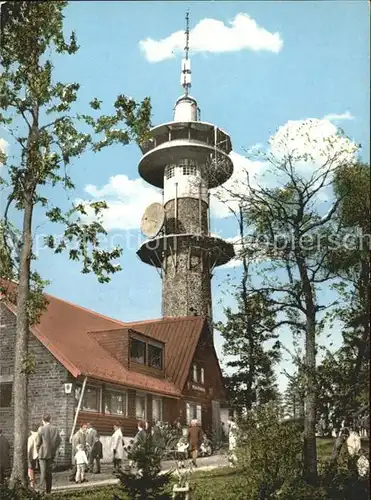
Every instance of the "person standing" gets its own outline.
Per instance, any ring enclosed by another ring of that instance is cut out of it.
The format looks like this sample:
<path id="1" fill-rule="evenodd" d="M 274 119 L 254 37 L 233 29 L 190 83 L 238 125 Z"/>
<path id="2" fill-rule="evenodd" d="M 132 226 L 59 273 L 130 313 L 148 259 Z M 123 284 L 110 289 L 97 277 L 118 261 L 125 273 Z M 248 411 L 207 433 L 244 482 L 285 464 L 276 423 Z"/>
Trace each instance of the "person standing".
<path id="1" fill-rule="evenodd" d="M 37 449 L 38 426 L 39 425 L 35 424 L 31 426 L 31 432 L 28 438 L 27 448 L 28 460 L 28 475 L 31 489 L 35 489 L 35 474 L 38 456 Z"/>
<path id="2" fill-rule="evenodd" d="M 229 432 L 228 436 L 229 452 L 229 456 L 230 466 L 234 466 L 237 460 L 236 453 L 235 453 L 237 446 L 237 438 L 238 428 L 236 423 L 235 422 L 233 417 L 232 416 L 229 420 Z"/>
<path id="3" fill-rule="evenodd" d="M 0 430 L 0 485 L 4 484 L 6 471 L 10 468 L 10 446 L 8 441 L 5 437 L 2 432 L 2 430 Z"/>
<path id="4" fill-rule="evenodd" d="M 98 434 L 97 433 L 95 440 L 95 441 L 91 450 L 91 471 L 95 474 L 100 474 L 101 472 L 101 467 L 100 460 L 103 459 L 103 447 Z M 94 471 L 94 461 L 96 466 Z"/>
<path id="5" fill-rule="evenodd" d="M 124 446 L 123 437 L 120 425 L 117 423 L 113 425 L 114 431 L 111 440 L 111 448 L 113 456 L 113 461 L 114 471 L 119 471 L 121 468 L 122 461 L 124 457 Z"/>
<path id="6" fill-rule="evenodd" d="M 177 451 L 178 469 L 183 468 L 185 468 L 185 461 L 188 455 L 189 443 L 187 437 L 187 429 L 185 429 L 185 431 L 180 438 L 177 443 Z"/>
<path id="7" fill-rule="evenodd" d="M 197 419 L 193 419 L 189 427 L 188 432 L 188 436 L 189 448 L 191 453 L 192 459 L 192 464 L 197 468 L 197 461 L 196 463 L 197 458 L 198 450 L 202 437 L 202 430 L 198 423 Z"/>
<path id="8" fill-rule="evenodd" d="M 147 431 L 148 427 L 146 426 L 146 422 L 142 421 L 139 421 L 138 424 L 137 429 L 137 433 L 134 438 L 133 447 L 134 448 L 144 443 L 147 436 Z"/>
<path id="9" fill-rule="evenodd" d="M 84 451 L 86 451 L 86 437 L 87 425 L 88 424 L 85 423 L 81 424 L 80 429 L 73 435 L 71 445 L 72 443 L 72 457 L 73 465 L 70 477 L 69 478 L 70 481 L 75 481 L 77 469 L 75 461 L 75 456 L 77 452 L 77 447 L 78 445 L 82 445 Z"/>
<path id="10" fill-rule="evenodd" d="M 88 458 L 89 466 L 88 464 L 89 470 L 92 470 L 93 466 L 93 461 L 91 457 L 91 451 L 96 440 L 98 433 L 96 429 L 94 429 L 91 423 L 87 423 L 86 438 L 86 450 Z"/>
<path id="11" fill-rule="evenodd" d="M 36 449 L 38 454 L 40 469 L 40 488 L 44 489 L 46 493 L 50 493 L 52 486 L 52 465 L 61 442 L 61 438 L 57 428 L 50 424 L 51 418 L 50 414 L 45 414 L 42 419 L 42 425 L 38 430 L 38 434 L 36 440 Z"/>
<path id="12" fill-rule="evenodd" d="M 75 481 L 76 483 L 80 483 L 84 482 L 85 476 L 85 468 L 87 464 L 88 466 L 88 460 L 85 452 L 82 445 L 78 444 L 76 448 L 77 450 L 75 455 L 76 473 Z"/>

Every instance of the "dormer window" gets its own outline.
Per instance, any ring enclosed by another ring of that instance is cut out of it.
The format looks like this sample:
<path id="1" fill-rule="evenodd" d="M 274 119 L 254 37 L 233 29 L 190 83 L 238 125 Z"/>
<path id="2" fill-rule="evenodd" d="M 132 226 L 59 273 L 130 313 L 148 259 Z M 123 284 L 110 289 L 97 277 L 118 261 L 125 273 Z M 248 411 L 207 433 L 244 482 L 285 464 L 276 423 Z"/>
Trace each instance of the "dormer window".
<path id="1" fill-rule="evenodd" d="M 131 339 L 130 350 L 130 354 L 131 360 L 137 363 L 142 364 L 146 364 L 146 343 L 137 339 Z"/>
<path id="2" fill-rule="evenodd" d="M 137 338 L 130 338 L 130 358 L 133 362 L 151 367 L 159 370 L 163 370 L 164 359 L 163 352 L 163 345 L 154 341 L 148 340 L 141 340 Z"/>
<path id="3" fill-rule="evenodd" d="M 148 365 L 154 368 L 161 370 L 163 369 L 163 348 L 152 344 L 148 344 Z"/>

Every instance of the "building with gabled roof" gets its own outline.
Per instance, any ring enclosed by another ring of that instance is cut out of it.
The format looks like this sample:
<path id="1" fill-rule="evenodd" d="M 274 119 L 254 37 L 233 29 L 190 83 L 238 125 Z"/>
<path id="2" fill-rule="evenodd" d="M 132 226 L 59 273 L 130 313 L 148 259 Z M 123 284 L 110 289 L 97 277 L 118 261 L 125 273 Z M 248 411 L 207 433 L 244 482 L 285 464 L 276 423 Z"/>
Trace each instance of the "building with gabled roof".
<path id="1" fill-rule="evenodd" d="M 134 436 L 138 420 L 180 422 L 184 425 L 192 418 L 198 418 L 204 429 L 211 432 L 220 422 L 212 422 L 212 402 L 223 400 L 225 395 L 222 376 L 206 318 L 199 316 L 169 318 L 129 323 L 120 322 L 50 295 L 46 295 L 47 309 L 42 315 L 38 325 L 31 327 L 29 349 L 36 362 L 36 368 L 29 380 L 29 423 L 39 422 L 44 412 L 50 412 L 54 422 L 61 431 L 63 437 L 58 460 L 61 465 L 68 465 L 71 459 L 70 436 L 82 422 L 91 422 L 101 435 L 106 451 L 105 456 L 110 458 L 109 441 L 114 422 L 119 422 L 125 436 Z M 0 304 L 0 429 L 11 438 L 13 423 L 12 389 L 16 319 L 16 307 L 3 297 Z"/>

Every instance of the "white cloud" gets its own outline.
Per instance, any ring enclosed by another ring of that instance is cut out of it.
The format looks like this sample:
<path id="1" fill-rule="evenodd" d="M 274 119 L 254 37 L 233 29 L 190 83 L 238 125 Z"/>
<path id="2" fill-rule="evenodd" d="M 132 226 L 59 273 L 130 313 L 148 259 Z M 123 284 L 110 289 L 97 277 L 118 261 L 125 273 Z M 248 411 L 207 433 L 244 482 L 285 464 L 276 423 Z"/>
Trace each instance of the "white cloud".
<path id="1" fill-rule="evenodd" d="M 5 139 L 1 138 L 0 139 L 0 165 L 2 165 L 3 164 L 1 160 L 3 156 L 5 156 L 7 152 L 9 144 L 8 143 Z"/>
<path id="2" fill-rule="evenodd" d="M 256 160 L 252 160 L 238 153 L 232 151 L 229 156 L 232 160 L 234 169 L 232 176 L 225 184 L 216 189 L 212 190 L 210 198 L 211 202 L 211 212 L 214 217 L 221 218 L 225 218 L 231 216 L 231 210 L 238 210 L 238 200 L 230 194 L 233 193 L 245 196 L 248 190 L 247 173 L 249 174 L 250 185 L 255 186 L 260 179 L 266 167 L 264 162 Z M 254 150 L 260 145 L 254 145 L 250 151 Z"/>
<path id="3" fill-rule="evenodd" d="M 326 115 L 322 118 L 325 120 L 334 121 L 353 120 L 356 118 L 349 112 L 351 111 L 346 111 L 345 113 L 339 114 L 337 114 L 335 113 Z"/>
<path id="4" fill-rule="evenodd" d="M 242 265 L 242 261 L 239 257 L 239 255 L 242 249 L 242 244 L 241 237 L 240 235 L 236 235 L 235 237 L 230 238 L 226 238 L 226 241 L 233 244 L 235 253 L 235 257 L 225 264 L 221 266 L 221 268 L 226 269 L 233 269 L 241 266 Z"/>
<path id="5" fill-rule="evenodd" d="M 311 176 L 316 168 L 323 163 L 327 155 L 337 153 L 338 157 L 334 165 L 344 161 L 353 161 L 357 150 L 356 144 L 349 139 L 337 133 L 337 127 L 327 119 L 308 119 L 297 121 L 289 121 L 278 129 L 276 133 L 270 138 L 266 152 L 272 154 L 277 158 L 283 157 L 289 151 L 299 158 L 295 165 L 299 174 L 304 177 Z M 125 175 L 117 175 L 109 179 L 107 184 L 99 188 L 93 185 L 87 185 L 84 190 L 94 199 L 106 199 L 109 208 L 103 212 L 103 221 L 107 230 L 118 229 L 125 230 L 138 229 L 143 214 L 146 207 L 153 202 L 161 202 L 161 193 L 140 178 L 130 179 Z M 254 186 L 258 184 L 270 187 L 279 186 L 282 181 L 280 177 L 271 174 L 269 164 L 262 160 L 250 159 L 236 152 L 231 152 L 230 156 L 234 165 L 234 172 L 230 179 L 221 187 L 211 190 L 211 212 L 213 217 L 223 219 L 231 216 L 230 206 L 235 211 L 238 207 L 238 201 L 230 193 L 236 193 L 246 196 L 248 190 L 247 177 L 249 172 L 250 185 Z M 256 151 L 263 148 L 258 144 L 252 147 L 247 154 L 251 153 L 256 155 Z M 330 193 L 322 192 L 321 201 L 328 198 Z M 232 267 L 238 264 L 232 260 L 227 267 Z M 307 160 L 300 159 L 303 154 L 308 154 Z"/>
<path id="6" fill-rule="evenodd" d="M 109 208 L 103 211 L 103 223 L 106 230 L 118 229 L 123 230 L 138 229 L 144 212 L 146 207 L 154 202 L 161 202 L 161 195 L 160 191 L 152 187 L 140 178 L 134 180 L 130 179 L 125 175 L 117 175 L 110 178 L 107 184 L 100 189 L 93 185 L 87 185 L 84 190 L 96 200 L 105 199 Z"/>
<path id="7" fill-rule="evenodd" d="M 283 41 L 279 33 L 272 33 L 257 24 L 255 20 L 248 15 L 243 13 L 238 13 L 230 23 L 230 27 L 219 20 L 206 18 L 200 21 L 190 32 L 190 48 L 192 52 L 211 53 L 233 52 L 245 49 L 255 51 L 266 51 L 277 53 L 282 49 Z M 153 63 L 158 62 L 174 57 L 176 52 L 181 52 L 184 50 L 185 38 L 184 31 L 177 31 L 167 37 L 157 41 L 149 38 L 139 41 L 140 48 L 148 61 Z"/>
<path id="8" fill-rule="evenodd" d="M 327 119 L 316 119 L 289 121 L 278 129 L 276 133 L 269 139 L 269 152 L 277 159 L 282 158 L 288 155 L 292 155 L 295 167 L 298 173 L 311 175 L 313 171 L 330 159 L 332 159 L 330 167 L 334 168 L 345 162 L 354 162 L 358 149 L 358 145 L 346 136 L 339 134 L 339 130 L 332 122 Z"/>

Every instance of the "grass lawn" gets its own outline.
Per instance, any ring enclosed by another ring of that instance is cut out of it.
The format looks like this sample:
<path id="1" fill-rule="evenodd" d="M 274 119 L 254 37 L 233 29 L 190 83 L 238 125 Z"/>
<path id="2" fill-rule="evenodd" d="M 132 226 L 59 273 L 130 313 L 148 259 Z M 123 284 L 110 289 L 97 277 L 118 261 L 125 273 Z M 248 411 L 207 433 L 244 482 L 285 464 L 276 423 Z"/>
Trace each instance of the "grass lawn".
<path id="1" fill-rule="evenodd" d="M 239 471 L 228 467 L 212 470 L 195 472 L 192 478 L 192 491 L 191 498 L 195 500 L 239 500 L 238 487 L 240 475 Z M 112 486 L 108 487 L 100 487 L 86 489 L 72 492 L 70 491 L 52 494 L 53 500 L 78 500 L 112 500 L 115 491 L 117 493 L 117 487 Z M 332 439 L 317 439 L 318 460 L 324 461 L 331 456 L 334 440 Z M 369 440 L 362 440 L 362 445 L 368 452 L 369 446 Z M 122 493 L 121 493 L 119 499 L 126 500 Z M 246 500 L 244 496 L 241 500 Z"/>

